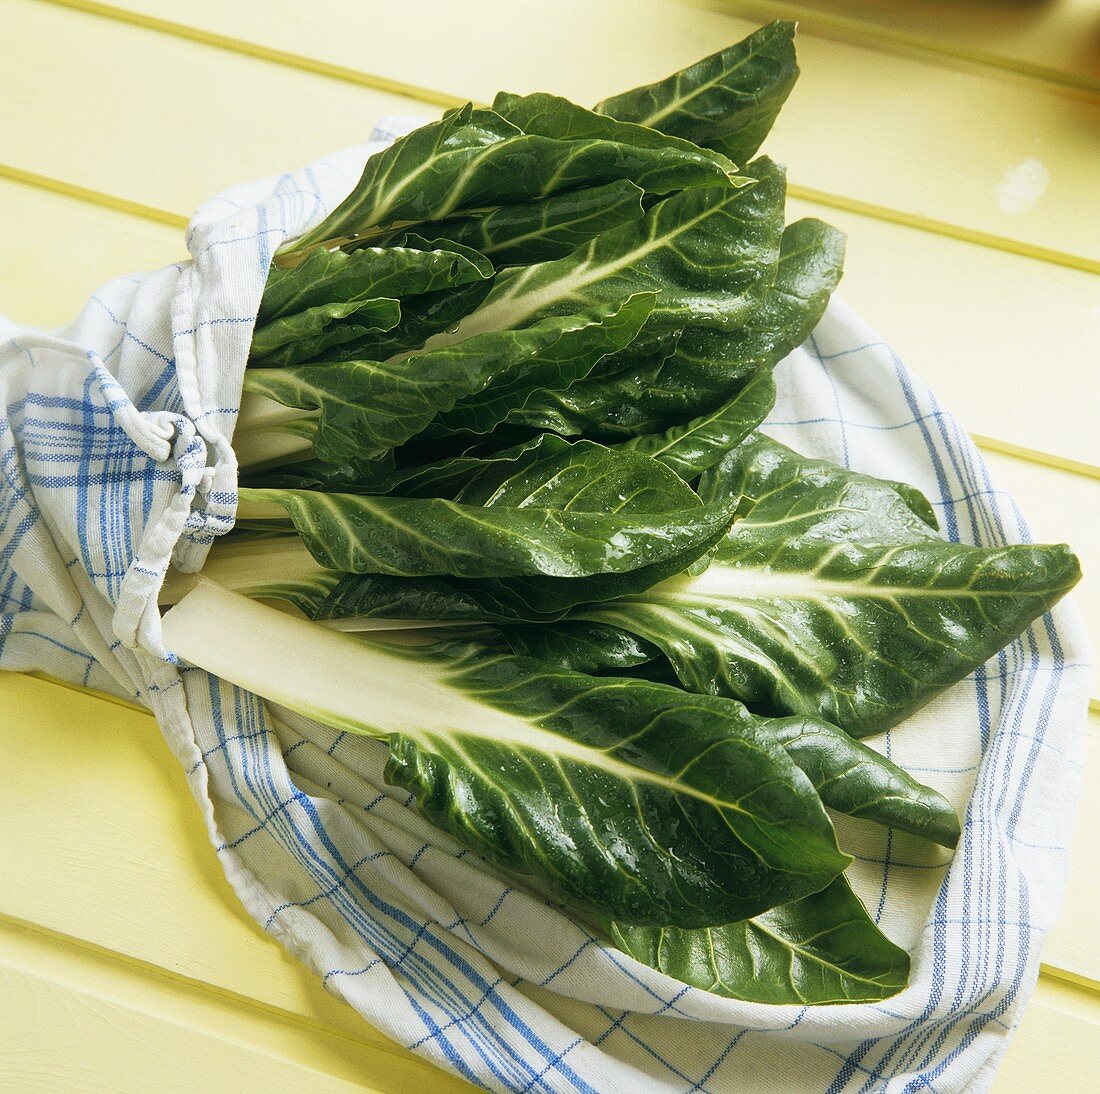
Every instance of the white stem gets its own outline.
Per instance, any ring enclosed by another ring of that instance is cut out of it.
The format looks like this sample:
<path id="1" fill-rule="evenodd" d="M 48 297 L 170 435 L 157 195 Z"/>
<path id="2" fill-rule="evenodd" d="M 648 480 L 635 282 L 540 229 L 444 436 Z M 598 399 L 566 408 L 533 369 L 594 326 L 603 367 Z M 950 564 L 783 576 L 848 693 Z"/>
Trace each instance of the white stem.
<path id="1" fill-rule="evenodd" d="M 184 660 L 263 697 L 337 729 L 377 736 L 402 733 L 424 740 L 436 733 L 459 730 L 504 741 L 518 741 L 531 737 L 555 740 L 550 733 L 531 727 L 522 717 L 496 710 L 448 684 L 443 666 L 375 643 L 369 643 L 284 614 L 201 578 L 197 586 L 163 617 L 164 645 Z"/>
<path id="2" fill-rule="evenodd" d="M 200 574 L 184 573 L 170 568 L 158 599 L 161 605 L 174 604 L 190 592 L 204 577 L 226 587 L 254 597 L 270 597 L 276 588 L 321 584 L 336 577 L 334 572 L 323 567 L 312 557 L 297 535 L 235 535 L 212 546 Z"/>
<path id="3" fill-rule="evenodd" d="M 238 422 L 232 443 L 242 470 L 258 470 L 306 458 L 310 455 L 313 424 L 319 413 L 291 408 L 261 395 L 245 391 L 242 397 Z"/>
<path id="4" fill-rule="evenodd" d="M 233 444 L 241 470 L 258 471 L 309 458 L 312 452 L 310 439 L 280 430 L 266 431 L 248 430 L 234 435 Z"/>
<path id="5" fill-rule="evenodd" d="M 272 498 L 278 495 L 278 491 L 258 489 L 242 488 L 239 492 L 239 496 L 236 515 L 238 520 L 270 520 L 283 522 L 290 525 L 291 521 L 286 509 Z"/>
<path id="6" fill-rule="evenodd" d="M 267 431 L 297 420 L 317 417 L 317 412 L 304 410 L 287 406 L 266 396 L 245 390 L 242 395 L 237 429 Z"/>
<path id="7" fill-rule="evenodd" d="M 378 617 L 346 617 L 337 619 L 319 620 L 319 624 L 329 629 L 342 632 L 365 634 L 377 632 L 386 632 L 393 633 L 406 631 L 448 629 L 460 627 L 467 628 L 478 625 L 465 620 L 451 620 L 401 619 Z"/>

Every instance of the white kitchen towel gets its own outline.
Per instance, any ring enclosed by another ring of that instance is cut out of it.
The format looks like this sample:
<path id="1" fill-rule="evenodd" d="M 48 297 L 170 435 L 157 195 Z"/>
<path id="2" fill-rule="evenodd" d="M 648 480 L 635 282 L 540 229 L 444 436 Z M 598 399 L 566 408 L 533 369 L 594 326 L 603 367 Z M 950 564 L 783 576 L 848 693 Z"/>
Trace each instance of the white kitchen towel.
<path id="1" fill-rule="evenodd" d="M 872 744 L 949 797 L 965 818 L 963 838 L 953 858 L 908 836 L 851 820 L 840 839 L 856 855 L 851 880 L 884 932 L 914 954 L 911 984 L 884 1004 L 810 1007 L 750 1005 L 701 992 L 636 963 L 522 890 L 507 888 L 470 854 L 411 812 L 405 795 L 383 785 L 381 745 L 321 728 L 193 668 L 179 666 L 162 646 L 155 597 L 168 562 L 197 569 L 211 540 L 232 527 L 237 468 L 230 444 L 253 321 L 272 253 L 282 240 L 312 225 L 350 189 L 373 145 L 338 153 L 303 170 L 229 191 L 200 208 L 188 233 L 189 263 L 117 280 L 97 292 L 73 326 L 53 334 L 0 325 L 0 668 L 33 669 L 140 700 L 152 709 L 194 792 L 227 875 L 251 915 L 370 1022 L 412 1050 L 490 1089 L 516 1091 L 767 1091 L 978 1090 L 985 1089 L 1037 977 L 1040 947 L 1061 903 L 1076 798 L 1089 675 L 1087 644 L 1073 605 L 1060 605 L 982 669 Z M 1028 526 L 958 425 L 880 339 L 836 300 L 813 337 L 778 368 L 779 398 L 766 430 L 795 449 L 920 487 L 934 503 L 947 537 L 986 546 L 1028 540 Z M 383 142 L 408 127 L 393 121 L 374 135 Z"/>

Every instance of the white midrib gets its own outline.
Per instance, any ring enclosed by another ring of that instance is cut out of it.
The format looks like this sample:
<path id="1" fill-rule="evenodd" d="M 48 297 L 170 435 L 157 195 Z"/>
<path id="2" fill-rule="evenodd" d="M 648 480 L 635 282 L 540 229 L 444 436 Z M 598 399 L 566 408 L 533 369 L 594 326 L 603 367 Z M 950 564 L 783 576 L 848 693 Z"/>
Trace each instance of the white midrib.
<path id="1" fill-rule="evenodd" d="M 453 330 L 434 335 L 417 354 L 424 353 L 482 333 L 518 327 L 531 316 L 551 303 L 577 296 L 585 286 L 620 272 L 653 252 L 667 245 L 669 241 L 689 230 L 712 214 L 715 208 L 708 206 L 689 220 L 679 223 L 673 231 L 651 236 L 637 247 L 601 265 L 582 264 L 571 274 L 556 279 L 525 293 L 522 286 L 529 279 L 521 274 L 516 277 L 508 290 L 495 301 L 491 297 L 483 306 L 469 315 Z M 554 260 L 561 262 L 569 259 Z"/>
<path id="2" fill-rule="evenodd" d="M 165 646 L 181 658 L 266 699 L 335 728 L 379 738 L 401 733 L 433 751 L 433 743 L 459 736 L 534 752 L 561 761 L 571 761 L 631 783 L 645 782 L 718 808 L 744 812 L 736 802 L 720 800 L 674 778 L 627 764 L 603 751 L 552 733 L 521 717 L 497 709 L 448 684 L 440 669 L 291 616 L 204 580 L 167 613 L 162 621 Z M 462 751 L 461 740 L 451 744 Z"/>
<path id="3" fill-rule="evenodd" d="M 840 581 L 804 573 L 778 571 L 762 567 L 734 566 L 713 562 L 704 573 L 693 577 L 681 575 L 667 580 L 634 597 L 625 597 L 618 603 L 641 602 L 717 602 L 733 599 L 781 599 L 804 600 L 853 599 L 908 599 L 922 597 L 941 599 L 961 596 L 974 597 L 1019 595 L 1008 590 L 979 590 L 965 587 L 939 588 L 890 584 L 873 585 L 871 576 L 865 581 Z"/>

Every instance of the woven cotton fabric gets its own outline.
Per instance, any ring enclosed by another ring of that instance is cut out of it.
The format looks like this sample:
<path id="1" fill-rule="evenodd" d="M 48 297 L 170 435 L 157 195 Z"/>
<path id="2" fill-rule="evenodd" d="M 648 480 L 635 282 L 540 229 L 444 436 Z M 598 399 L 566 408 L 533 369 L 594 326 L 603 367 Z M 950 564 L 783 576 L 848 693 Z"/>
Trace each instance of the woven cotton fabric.
<path id="1" fill-rule="evenodd" d="M 410 810 L 406 795 L 383 784 L 384 747 L 328 730 L 177 661 L 161 641 L 156 595 L 168 564 L 197 570 L 212 539 L 232 527 L 237 473 L 231 440 L 252 326 L 272 253 L 282 241 L 316 222 L 350 190 L 368 153 L 409 126 L 392 121 L 375 133 L 375 144 L 336 154 L 301 171 L 228 191 L 199 209 L 188 233 L 189 262 L 104 285 L 72 326 L 52 334 L 0 324 L 0 668 L 37 669 L 150 706 L 186 774 L 225 872 L 249 913 L 365 1018 L 403 1045 L 481 1086 L 498 1091 L 952 1091 L 985 1089 L 1037 977 L 1040 946 L 1061 904 L 1076 797 L 1089 674 L 1087 643 L 1072 604 L 1061 605 L 985 666 L 900 726 L 867 742 L 946 795 L 964 816 L 963 838 L 954 856 L 906 835 L 842 817 L 840 841 L 857 858 L 848 876 L 884 932 L 914 955 L 911 984 L 882 1004 L 811 1007 L 750 1005 L 695 990 L 633 961 L 498 875 Z M 836 300 L 811 340 L 778 367 L 779 398 L 765 431 L 799 451 L 920 487 L 933 502 L 947 538 L 986 546 L 1029 540 L 1028 525 L 957 424 L 879 338 Z"/>

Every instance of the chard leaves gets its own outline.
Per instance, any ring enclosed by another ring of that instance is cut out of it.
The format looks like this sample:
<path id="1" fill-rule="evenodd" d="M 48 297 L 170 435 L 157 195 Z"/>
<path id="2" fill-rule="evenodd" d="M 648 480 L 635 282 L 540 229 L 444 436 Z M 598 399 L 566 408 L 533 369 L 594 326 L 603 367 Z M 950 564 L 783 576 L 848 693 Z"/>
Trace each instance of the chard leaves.
<path id="1" fill-rule="evenodd" d="M 762 369 L 727 403 L 684 424 L 672 426 L 662 434 L 645 434 L 624 442 L 623 447 L 649 455 L 675 470 L 685 480 L 692 479 L 720 460 L 730 448 L 738 444 L 762 422 L 774 405 L 776 391 L 771 369 Z"/>
<path id="2" fill-rule="evenodd" d="M 760 306 L 738 327 L 728 331 L 708 327 L 657 333 L 644 332 L 633 344 L 602 360 L 582 382 L 562 391 L 546 391 L 512 413 L 507 421 L 535 429 L 551 429 L 567 435 L 583 434 L 609 440 L 664 432 L 667 436 L 635 442 L 658 448 L 680 436 L 679 457 L 684 472 L 698 474 L 765 417 L 768 380 L 759 377 L 805 340 L 821 317 L 841 273 L 844 249 L 843 234 L 816 220 L 805 219 L 784 229 L 773 282 L 764 290 Z M 771 169 L 766 161 L 749 167 L 766 179 Z M 742 402 L 737 394 L 750 380 L 755 384 Z"/>
<path id="3" fill-rule="evenodd" d="M 360 248 L 352 251 L 334 250 L 314 250 L 295 267 L 271 269 L 259 309 L 258 328 L 276 319 L 330 304 L 381 297 L 399 298 L 456 287 L 493 277 L 494 267 L 475 250 L 442 239 L 438 246 L 402 232 L 402 245 Z"/>
<path id="4" fill-rule="evenodd" d="M 866 1003 L 886 999 L 906 987 L 909 969 L 909 955 L 882 935 L 844 878 L 838 878 L 821 891 L 748 920 L 717 927 L 690 930 L 611 924 L 610 937 L 623 951 L 643 963 L 681 981 L 718 995 L 751 1002 L 779 1005 Z"/>
<path id="5" fill-rule="evenodd" d="M 399 324 L 401 313 L 400 301 L 393 298 L 381 297 L 358 300 L 320 304 L 275 319 L 255 329 L 251 345 L 249 362 L 252 367 L 278 368 L 314 358 L 330 348 L 379 332 L 389 331 Z"/>
<path id="6" fill-rule="evenodd" d="M 469 429 L 491 429 L 519 392 L 533 385 L 567 384 L 602 356 L 633 340 L 652 309 L 655 294 L 640 293 L 608 305 L 597 305 L 581 313 L 548 318 L 525 329 L 494 331 L 425 353 L 384 361 L 361 360 L 321 363 L 247 373 L 244 389 L 291 407 L 319 411 L 313 445 L 317 457 L 335 463 L 352 459 L 377 459 L 424 430 L 437 415 L 451 411 L 461 399 L 485 392 L 483 399 L 465 402 L 452 420 Z"/>
<path id="7" fill-rule="evenodd" d="M 652 315 L 653 326 L 672 327 L 689 322 L 728 329 L 741 324 L 757 307 L 776 274 L 786 185 L 782 169 L 764 159 L 755 165 L 754 185 L 736 188 L 725 187 L 689 189 L 659 202 L 639 221 L 605 232 L 564 258 L 502 272 L 482 306 L 466 317 L 445 341 L 455 341 L 488 331 L 522 327 L 548 315 L 561 314 L 648 290 L 659 294 Z"/>
<path id="8" fill-rule="evenodd" d="M 246 489 L 241 492 L 243 519 L 277 520 L 285 512 L 315 558 L 324 566 L 347 573 L 375 573 L 412 577 L 446 574 L 473 578 L 510 577 L 539 574 L 561 578 L 620 573 L 651 566 L 706 544 L 731 518 L 724 506 L 695 508 L 654 515 L 613 515 L 572 510 L 467 506 L 444 500 L 344 495 L 306 491 L 270 491 Z"/>
<path id="9" fill-rule="evenodd" d="M 543 623 L 535 625 L 516 625 L 506 628 L 504 635 L 508 648 L 517 655 L 536 658 L 567 670 L 595 675 L 609 672 L 634 669 L 661 656 L 658 648 L 626 632 L 583 621 L 570 621 L 559 623 Z"/>
<path id="10" fill-rule="evenodd" d="M 902 830 L 949 848 L 955 847 L 961 834 L 959 819 L 949 802 L 935 790 L 921 784 L 886 758 L 829 723 L 803 718 L 774 719 L 768 723 L 769 731 L 810 779 L 825 805 L 839 812 Z"/>
<path id="11" fill-rule="evenodd" d="M 723 155 L 708 151 L 696 144 L 658 128 L 619 119 L 605 112 L 591 111 L 560 96 L 544 93 L 521 95 L 501 91 L 493 100 L 493 110 L 525 132 L 562 140 L 601 139 L 631 146 L 652 149 L 671 149 L 691 157 L 704 157 L 726 174 L 733 185 L 743 185 L 746 181 L 736 176 L 736 165 Z"/>

